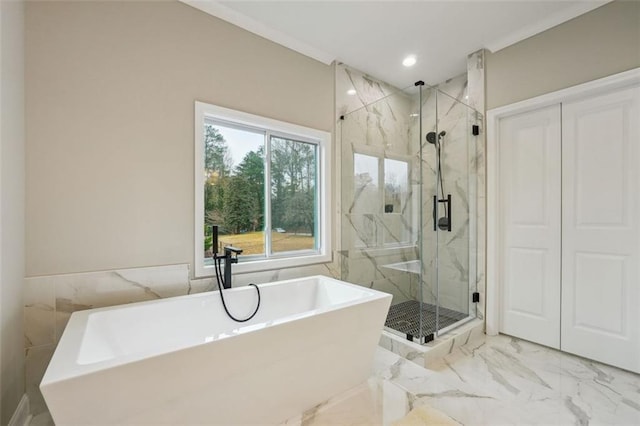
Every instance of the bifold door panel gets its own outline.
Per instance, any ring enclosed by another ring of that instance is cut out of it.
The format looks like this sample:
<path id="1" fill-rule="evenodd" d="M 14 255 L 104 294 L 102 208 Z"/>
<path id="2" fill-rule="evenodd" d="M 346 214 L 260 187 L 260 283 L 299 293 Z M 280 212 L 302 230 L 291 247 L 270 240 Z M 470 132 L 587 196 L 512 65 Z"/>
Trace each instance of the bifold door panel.
<path id="1" fill-rule="evenodd" d="M 498 147 L 500 160 L 499 183 L 501 222 L 501 256 L 503 260 L 500 274 L 502 278 L 501 325 L 502 332 L 558 349 L 560 342 L 560 229 L 561 199 L 560 185 L 561 173 L 560 156 L 561 148 L 560 105 L 550 107 L 505 118 L 500 123 Z"/>
<path id="2" fill-rule="evenodd" d="M 562 105 L 562 156 L 563 204 L 562 227 L 562 285 L 561 348 L 566 351 L 634 371 L 640 371 L 640 172 L 640 88 L 635 87 Z"/>

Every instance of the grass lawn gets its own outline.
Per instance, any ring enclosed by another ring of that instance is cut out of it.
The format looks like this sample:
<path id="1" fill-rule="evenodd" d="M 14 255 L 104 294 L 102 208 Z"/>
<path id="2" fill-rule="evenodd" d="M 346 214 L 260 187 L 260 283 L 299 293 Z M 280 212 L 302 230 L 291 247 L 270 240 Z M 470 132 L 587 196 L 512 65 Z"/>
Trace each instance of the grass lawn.
<path id="1" fill-rule="evenodd" d="M 243 250 L 243 255 L 264 254 L 264 242 L 263 231 L 251 232 L 234 235 L 219 235 L 219 241 L 221 248 L 228 245 L 234 246 Z M 282 233 L 272 232 L 272 248 L 273 252 L 278 252 L 299 250 L 310 249 L 314 249 L 314 237 L 307 235 L 298 235 L 291 233 Z"/>

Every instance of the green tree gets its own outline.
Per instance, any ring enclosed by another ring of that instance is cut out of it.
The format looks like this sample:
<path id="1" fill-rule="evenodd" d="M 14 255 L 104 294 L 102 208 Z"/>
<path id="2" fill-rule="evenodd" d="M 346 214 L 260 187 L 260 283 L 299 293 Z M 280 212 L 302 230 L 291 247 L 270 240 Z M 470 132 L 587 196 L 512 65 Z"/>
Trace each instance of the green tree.
<path id="1" fill-rule="evenodd" d="M 223 222 L 226 229 L 234 234 L 238 234 L 245 230 L 250 229 L 252 225 L 252 216 L 251 212 L 256 208 L 255 205 L 257 201 L 252 195 L 247 179 L 239 175 L 233 175 L 227 179 L 227 183 L 225 193 L 223 215 Z"/>
<path id="2" fill-rule="evenodd" d="M 251 229 L 254 231 L 262 229 L 264 225 L 264 169 L 264 150 L 261 146 L 257 152 L 252 151 L 246 154 L 242 162 L 235 168 L 235 174 L 245 179 L 248 186 L 248 190 L 255 201 L 251 206 L 251 211 L 249 212 L 251 219 Z"/>
<path id="3" fill-rule="evenodd" d="M 220 224 L 223 218 L 225 182 L 229 175 L 232 163 L 231 157 L 225 140 L 216 127 L 206 124 L 204 128 L 205 177 L 204 198 L 204 216 L 206 225 Z"/>
<path id="4" fill-rule="evenodd" d="M 223 178 L 229 175 L 232 165 L 232 161 L 226 142 L 224 138 L 217 128 L 212 125 L 207 124 L 205 127 L 204 141 L 205 147 L 205 171 L 212 173 L 216 173 Z"/>
<path id="5" fill-rule="evenodd" d="M 284 218 L 287 181 L 285 175 L 285 168 L 288 161 L 286 152 L 280 140 L 272 139 L 271 150 L 271 205 L 272 227 L 275 228 L 281 227 L 286 229 Z"/>
<path id="6" fill-rule="evenodd" d="M 272 227 L 281 227 L 297 231 L 308 230 L 313 236 L 315 228 L 315 206 L 314 199 L 316 180 L 316 147 L 310 144 L 296 141 L 277 138 L 273 138 L 271 148 L 272 200 Z"/>
<path id="7" fill-rule="evenodd" d="M 315 201 L 315 195 L 313 191 L 299 191 L 294 194 L 289 196 L 286 201 L 286 208 L 284 216 L 284 220 L 288 227 L 298 230 L 307 230 L 313 237 L 315 230 L 315 211 L 314 207 Z"/>

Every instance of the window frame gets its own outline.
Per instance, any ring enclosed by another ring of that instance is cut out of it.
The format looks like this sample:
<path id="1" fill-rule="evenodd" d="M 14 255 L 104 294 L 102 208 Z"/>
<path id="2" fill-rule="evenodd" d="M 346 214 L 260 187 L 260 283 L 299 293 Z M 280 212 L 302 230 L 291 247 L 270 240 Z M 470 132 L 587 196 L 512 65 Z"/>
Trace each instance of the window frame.
<path id="1" fill-rule="evenodd" d="M 204 172 L 204 131 L 205 118 L 211 120 L 265 132 L 268 137 L 289 137 L 301 142 L 317 144 L 317 195 L 318 201 L 317 216 L 317 250 L 304 250 L 274 254 L 267 258 L 249 259 L 234 265 L 233 272 L 239 274 L 294 267 L 331 262 L 331 133 L 240 111 L 234 110 L 203 102 L 195 101 L 194 135 L 194 188 L 195 192 L 194 231 L 195 242 L 194 249 L 195 256 L 194 261 L 195 268 L 194 277 L 207 277 L 215 275 L 214 266 L 204 266 L 204 187 L 205 181 Z M 265 180 L 265 191 L 270 194 L 270 183 Z M 271 211 L 266 210 L 270 205 L 270 196 L 265 208 L 265 214 L 271 215 Z M 270 161 L 266 161 L 265 174 L 270 166 Z"/>
<path id="2" fill-rule="evenodd" d="M 398 213 L 385 213 L 384 211 L 386 167 L 384 163 L 386 159 L 402 162 L 407 164 L 407 181 L 408 189 L 410 189 L 413 175 L 412 162 L 414 158 L 408 155 L 386 152 L 382 149 L 369 147 L 359 147 L 353 150 L 352 157 L 353 171 L 355 168 L 355 155 L 361 155 L 371 157 L 377 159 L 377 172 L 378 174 L 377 185 L 379 189 L 379 209 L 372 213 L 378 215 L 382 218 L 386 215 Z M 356 249 L 367 250 L 380 250 L 406 248 L 416 247 L 418 238 L 417 233 L 411 234 L 409 240 L 385 243 L 383 232 L 376 235 L 376 245 L 373 247 L 365 245 L 355 245 Z M 416 194 L 410 191 L 413 195 L 404 202 L 410 203 L 411 219 L 414 229 L 418 229 L 418 220 L 417 209 L 419 204 L 419 200 L 413 198 Z"/>

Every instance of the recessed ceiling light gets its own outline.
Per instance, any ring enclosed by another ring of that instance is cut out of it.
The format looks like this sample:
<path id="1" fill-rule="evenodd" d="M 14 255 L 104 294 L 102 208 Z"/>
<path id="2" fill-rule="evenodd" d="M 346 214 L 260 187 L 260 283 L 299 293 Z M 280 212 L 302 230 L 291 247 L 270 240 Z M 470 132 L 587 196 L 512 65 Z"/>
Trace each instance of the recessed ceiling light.
<path id="1" fill-rule="evenodd" d="M 414 118 L 419 116 L 419 114 L 417 113 L 413 113 L 409 115 L 411 116 L 410 117 Z"/>
<path id="2" fill-rule="evenodd" d="M 417 59 L 415 55 L 409 55 L 403 60 L 402 64 L 406 67 L 410 67 L 416 64 Z"/>
<path id="3" fill-rule="evenodd" d="M 349 89 L 347 92 L 347 94 L 352 96 L 356 94 L 357 93 L 355 89 Z"/>

